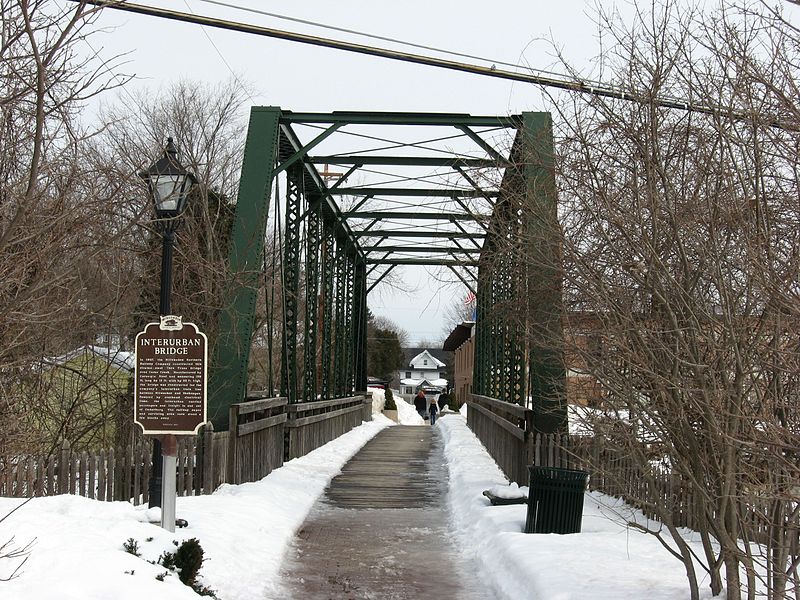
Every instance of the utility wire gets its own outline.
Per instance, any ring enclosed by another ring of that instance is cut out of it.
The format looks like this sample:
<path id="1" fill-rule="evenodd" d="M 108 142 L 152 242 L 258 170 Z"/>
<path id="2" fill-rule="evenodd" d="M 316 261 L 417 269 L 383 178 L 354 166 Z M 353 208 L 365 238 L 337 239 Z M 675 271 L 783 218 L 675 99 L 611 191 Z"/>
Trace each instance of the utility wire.
<path id="1" fill-rule="evenodd" d="M 539 76 L 534 74 L 520 73 L 489 67 L 443 59 L 304 34 L 176 11 L 114 0 L 69 0 L 75 2 L 178 21 L 203 25 L 239 32 L 246 33 L 395 60 L 430 66 L 501 79 L 521 82 L 601 97 L 645 104 L 714 116 L 720 115 L 737 120 L 752 120 L 757 114 L 713 105 L 698 105 L 685 100 L 670 98 L 655 98 L 646 94 L 627 92 L 609 86 L 582 81 Z M 794 129 L 790 126 L 772 118 L 768 125 L 781 129 Z"/>
<path id="2" fill-rule="evenodd" d="M 527 65 L 522 65 L 479 56 L 411 42 L 404 40 L 326 24 L 314 21 L 288 16 L 215 0 L 197 0 L 203 3 L 220 6 L 250 13 L 261 15 L 329 30 L 346 33 L 372 39 L 383 41 L 414 48 L 421 49 L 463 58 L 467 58 L 484 62 L 552 75 L 563 76 L 562 74 L 540 69 L 534 69 Z"/>

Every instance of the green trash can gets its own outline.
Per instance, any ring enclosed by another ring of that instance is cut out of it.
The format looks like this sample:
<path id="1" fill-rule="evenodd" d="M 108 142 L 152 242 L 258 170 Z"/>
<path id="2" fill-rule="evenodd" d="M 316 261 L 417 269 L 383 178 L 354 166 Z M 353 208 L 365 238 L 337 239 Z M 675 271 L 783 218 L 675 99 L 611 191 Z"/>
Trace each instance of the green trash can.
<path id="1" fill-rule="evenodd" d="M 589 475 L 587 471 L 560 468 L 529 466 L 530 482 L 525 533 L 552 533 L 567 534 L 580 532 L 581 526 L 584 495 Z"/>

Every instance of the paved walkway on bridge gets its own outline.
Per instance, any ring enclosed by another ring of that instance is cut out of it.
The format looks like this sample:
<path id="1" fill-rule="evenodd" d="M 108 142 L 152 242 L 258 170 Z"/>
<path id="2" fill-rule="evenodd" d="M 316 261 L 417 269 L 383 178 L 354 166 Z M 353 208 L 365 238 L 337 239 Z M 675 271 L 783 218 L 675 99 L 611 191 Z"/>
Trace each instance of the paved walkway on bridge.
<path id="1" fill-rule="evenodd" d="M 442 598 L 457 600 L 484 600 L 492 597 L 474 577 L 474 569 L 459 556 L 452 539 L 446 510 L 447 472 L 444 462 L 441 439 L 435 428 L 419 426 L 398 426 L 385 429 L 369 442 L 345 465 L 341 474 L 333 479 L 324 496 L 315 506 L 295 540 L 284 565 L 282 577 L 285 587 L 285 597 L 290 599 L 415 600 Z"/>

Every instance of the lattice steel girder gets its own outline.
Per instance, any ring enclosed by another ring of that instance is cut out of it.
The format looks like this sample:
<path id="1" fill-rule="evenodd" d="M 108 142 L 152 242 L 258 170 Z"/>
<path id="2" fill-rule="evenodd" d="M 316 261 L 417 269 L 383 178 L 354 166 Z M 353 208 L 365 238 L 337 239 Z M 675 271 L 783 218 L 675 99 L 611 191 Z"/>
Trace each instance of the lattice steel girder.
<path id="1" fill-rule="evenodd" d="M 317 370 L 318 364 L 317 355 L 319 326 L 318 303 L 319 281 L 320 277 L 319 260 L 321 249 L 321 220 L 320 216 L 321 206 L 319 200 L 312 198 L 308 200 L 310 205 L 306 219 L 306 227 L 305 250 L 306 256 L 305 271 L 306 287 L 304 335 L 304 363 L 303 392 L 302 396 L 304 401 L 313 401 L 317 399 Z"/>
<path id="2" fill-rule="evenodd" d="M 332 195 L 345 195 L 352 196 L 364 194 L 375 196 L 422 197 L 445 197 L 458 198 L 495 197 L 499 195 L 499 191 L 495 190 L 456 189 L 450 188 L 401 188 L 379 187 L 372 188 L 366 187 L 359 187 L 357 188 L 339 188 L 328 191 Z"/>
<path id="3" fill-rule="evenodd" d="M 388 125 L 447 126 L 455 127 L 459 126 L 517 128 L 521 125 L 521 115 L 501 116 L 476 116 L 459 113 L 428 113 L 336 111 L 329 113 L 304 113 L 288 111 L 284 111 L 281 116 L 281 123 L 334 124 L 332 123 L 361 125 L 365 124 Z"/>
<path id="4" fill-rule="evenodd" d="M 229 405 L 245 400 L 247 388 L 247 369 L 253 332 L 255 308 L 264 246 L 264 234 L 269 209 L 273 170 L 277 154 L 280 109 L 273 107 L 254 107 L 251 111 L 237 202 L 232 230 L 228 262 L 233 283 L 226 289 L 224 307 L 219 316 L 219 335 L 214 346 L 209 384 L 208 414 L 218 432 L 228 429 Z"/>
<path id="5" fill-rule="evenodd" d="M 488 154 L 495 160 L 504 165 L 508 165 L 508 160 L 504 157 L 493 147 L 480 137 L 477 133 L 473 131 L 465 124 L 460 124 L 455 127 L 463 132 Z"/>
<path id="6" fill-rule="evenodd" d="M 367 283 L 366 266 L 364 262 L 359 260 L 355 264 L 354 299 L 354 309 L 353 313 L 354 325 L 354 347 L 355 351 L 354 364 L 355 379 L 354 384 L 354 392 L 366 391 L 367 387 L 366 353 L 367 339 Z"/>
<path id="7" fill-rule="evenodd" d="M 312 140 L 295 151 L 293 155 L 281 161 L 275 170 L 275 175 L 287 169 L 296 162 L 303 159 L 309 151 L 318 145 L 333 134 L 337 130 L 341 127 L 341 124 L 334 124 L 321 133 Z"/>
<path id="8" fill-rule="evenodd" d="M 282 364 L 282 384 L 281 395 L 287 397 L 290 404 L 300 401 L 298 393 L 298 338 L 299 326 L 298 319 L 299 313 L 301 238 L 301 216 L 303 212 L 303 171 L 300 165 L 295 165 L 287 171 L 287 187 L 285 196 L 286 216 L 284 247 L 283 277 L 284 313 L 284 326 Z"/>
<path id="9" fill-rule="evenodd" d="M 394 231 L 388 230 L 378 230 L 374 231 L 353 231 L 354 237 L 384 237 L 388 238 L 397 237 L 435 238 L 452 239 L 482 239 L 487 237 L 487 233 L 442 232 L 430 231 L 423 231 L 401 230 Z"/>
<path id="10" fill-rule="evenodd" d="M 322 254 L 322 291 L 323 315 L 322 332 L 321 395 L 323 399 L 328 399 L 333 397 L 331 393 L 333 386 L 332 382 L 334 378 L 331 373 L 331 362 L 334 346 L 333 310 L 335 294 L 335 286 L 334 288 L 336 260 L 335 248 L 336 244 L 334 228 L 333 224 L 323 222 Z"/>
<path id="11" fill-rule="evenodd" d="M 493 159 L 457 157 L 420 157 L 406 156 L 402 157 L 380 156 L 334 156 L 315 156 L 306 158 L 307 162 L 314 164 L 350 165 L 365 166 L 370 165 L 393 166 L 418 166 L 462 168 L 489 168 L 498 166 L 498 162 Z"/>
<path id="12" fill-rule="evenodd" d="M 440 259 L 431 258 L 433 259 L 394 258 L 378 259 L 373 260 L 367 259 L 366 264 L 371 265 L 373 264 L 378 265 L 417 265 L 440 266 L 478 266 L 478 261 L 474 260 Z"/>
<path id="13" fill-rule="evenodd" d="M 384 252 L 388 253 L 392 252 L 411 253 L 430 253 L 441 254 L 441 253 L 454 255 L 463 254 L 480 254 L 481 250 L 476 248 L 471 248 L 467 249 L 456 247 L 415 247 L 393 246 L 362 246 L 361 249 L 366 254 L 374 252 Z"/>
<path id="14" fill-rule="evenodd" d="M 328 222 L 334 224 L 337 237 L 342 238 L 359 253 L 358 246 L 348 225 L 342 215 L 341 211 L 329 192 L 325 183 L 313 165 L 303 159 L 302 164 L 308 176 L 305 181 L 306 185 L 312 188 L 304 190 L 311 195 L 319 196 L 322 202 L 323 218 Z M 280 131 L 291 147 L 293 154 L 301 151 L 304 146 L 290 126 L 281 119 Z"/>
<path id="15" fill-rule="evenodd" d="M 428 220 L 453 221 L 461 220 L 466 221 L 477 221 L 488 220 L 488 216 L 460 213 L 436 213 L 414 212 L 386 211 L 368 211 L 364 212 L 347 212 L 343 213 L 345 218 L 376 219 L 397 219 L 420 220 Z"/>

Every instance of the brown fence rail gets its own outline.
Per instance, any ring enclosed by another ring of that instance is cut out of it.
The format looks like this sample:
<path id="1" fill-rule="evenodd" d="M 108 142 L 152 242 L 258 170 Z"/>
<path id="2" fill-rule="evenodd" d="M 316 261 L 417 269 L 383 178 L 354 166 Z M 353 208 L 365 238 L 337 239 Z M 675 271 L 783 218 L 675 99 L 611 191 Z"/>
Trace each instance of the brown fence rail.
<path id="1" fill-rule="evenodd" d="M 520 406 L 488 397 L 473 394 L 471 403 L 467 403 L 467 421 L 468 425 L 503 471 L 511 480 L 521 482 L 528 481 L 527 466 L 529 462 L 527 454 L 526 442 L 531 423 L 532 411 Z"/>
<path id="2" fill-rule="evenodd" d="M 535 434 L 532 430 L 532 410 L 479 395 L 473 395 L 467 410 L 467 424 L 507 477 L 521 485 L 528 485 L 527 465 L 581 469 L 590 472 L 589 488 L 622 499 L 640 510 L 649 518 L 658 519 L 665 513 L 676 526 L 698 530 L 707 516 L 705 508 L 690 485 L 667 467 L 662 465 L 649 465 L 645 470 L 628 456 L 605 446 L 601 437 Z M 770 502 L 754 493 L 740 499 L 741 519 L 752 527 L 756 541 L 765 541 L 770 533 Z"/>
<path id="3" fill-rule="evenodd" d="M 290 460 L 304 455 L 345 433 L 362 422 L 371 418 L 371 396 L 357 396 L 330 400 L 292 404 L 287 406 L 288 413 L 285 458 Z"/>
<path id="4" fill-rule="evenodd" d="M 334 400 L 288 406 L 286 398 L 267 398 L 257 394 L 246 401 L 230 408 L 230 431 L 215 432 L 209 421 L 197 436 L 178 437 L 176 487 L 178 496 L 209 494 L 223 483 L 241 483 L 259 480 L 283 464 L 284 459 L 302 456 L 371 418 L 371 399 L 362 395 Z M 124 448 L 109 448 L 92 454 L 73 451 L 66 440 L 58 453 L 50 456 L 30 456 L 0 457 L 0 497 L 21 497 L 46 496 L 68 493 L 105 501 L 129 501 L 136 505 L 148 502 L 148 486 L 152 465 L 152 447 L 148 439 L 138 435 L 136 439 Z"/>

